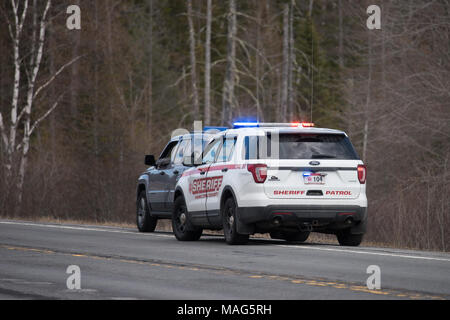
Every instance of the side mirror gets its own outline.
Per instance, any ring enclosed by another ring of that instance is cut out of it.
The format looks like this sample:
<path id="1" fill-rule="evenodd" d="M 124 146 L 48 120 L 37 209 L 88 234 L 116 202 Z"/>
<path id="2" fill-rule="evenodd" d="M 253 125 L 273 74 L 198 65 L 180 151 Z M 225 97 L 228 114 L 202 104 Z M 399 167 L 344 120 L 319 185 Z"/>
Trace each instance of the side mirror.
<path id="1" fill-rule="evenodd" d="M 159 168 L 168 166 L 170 164 L 171 160 L 170 158 L 163 158 L 156 161 L 156 166 Z"/>
<path id="2" fill-rule="evenodd" d="M 145 158 L 145 165 L 150 166 L 154 166 L 156 165 L 156 161 L 154 155 L 146 155 Z"/>

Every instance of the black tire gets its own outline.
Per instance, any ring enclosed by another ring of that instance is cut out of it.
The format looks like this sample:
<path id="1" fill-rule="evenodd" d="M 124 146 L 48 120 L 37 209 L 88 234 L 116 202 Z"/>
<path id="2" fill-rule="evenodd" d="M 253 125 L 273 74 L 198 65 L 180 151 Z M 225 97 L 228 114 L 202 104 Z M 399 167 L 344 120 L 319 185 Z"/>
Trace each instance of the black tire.
<path id="1" fill-rule="evenodd" d="M 187 210 L 184 198 L 181 196 L 176 198 L 174 205 L 174 210 L 172 214 L 172 226 L 173 232 L 177 240 L 182 241 L 195 241 L 199 240 L 202 234 L 203 230 L 201 229 L 196 229 L 191 226 L 187 214 Z"/>
<path id="2" fill-rule="evenodd" d="M 157 218 L 152 216 L 146 198 L 146 194 L 145 190 L 142 190 L 139 195 L 137 201 L 137 208 L 136 221 L 139 232 L 154 232 L 157 224 Z"/>
<path id="3" fill-rule="evenodd" d="M 227 244 L 232 245 L 237 245 L 246 244 L 249 239 L 249 235 L 240 234 L 237 232 L 236 223 L 237 220 L 236 215 L 236 204 L 233 198 L 228 198 L 225 202 L 222 210 L 222 214 L 223 230 L 225 238 Z"/>
<path id="4" fill-rule="evenodd" d="M 352 234 L 350 233 L 350 229 L 347 229 L 339 231 L 336 234 L 338 241 L 341 246 L 359 246 L 361 243 L 363 239 L 364 234 Z"/>
<path id="5" fill-rule="evenodd" d="M 305 242 L 308 238 L 310 234 L 311 233 L 308 231 L 287 232 L 275 231 L 270 233 L 271 238 L 274 239 L 280 239 L 288 241 L 297 242 Z"/>

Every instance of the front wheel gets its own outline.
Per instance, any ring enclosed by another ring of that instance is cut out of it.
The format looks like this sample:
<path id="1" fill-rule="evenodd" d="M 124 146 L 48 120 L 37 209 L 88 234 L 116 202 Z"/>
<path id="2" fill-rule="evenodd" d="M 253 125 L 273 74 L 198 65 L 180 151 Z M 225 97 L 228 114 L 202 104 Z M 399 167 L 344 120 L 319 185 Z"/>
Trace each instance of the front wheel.
<path id="1" fill-rule="evenodd" d="M 145 190 L 142 190 L 139 195 L 137 201 L 137 214 L 136 221 L 139 232 L 154 232 L 157 224 L 157 218 L 152 216 L 146 199 L 146 194 Z"/>
<path id="2" fill-rule="evenodd" d="M 239 234 L 236 226 L 237 222 L 236 215 L 236 206 L 235 202 L 233 198 L 228 198 L 225 202 L 224 206 L 222 210 L 222 218 L 224 235 L 226 240 L 227 244 L 234 245 L 243 244 L 247 243 L 249 239 L 249 235 Z"/>
<path id="3" fill-rule="evenodd" d="M 177 240 L 182 241 L 194 241 L 199 240 L 202 234 L 203 229 L 194 229 L 191 225 L 190 227 L 189 221 L 187 215 L 187 210 L 184 198 L 181 196 L 175 200 L 174 209 L 172 217 L 172 228 L 175 236 Z"/>
<path id="4" fill-rule="evenodd" d="M 336 234 L 338 241 L 341 246 L 359 246 L 361 243 L 363 238 L 363 234 L 352 234 L 350 233 L 350 229 L 347 229 L 339 231 Z"/>

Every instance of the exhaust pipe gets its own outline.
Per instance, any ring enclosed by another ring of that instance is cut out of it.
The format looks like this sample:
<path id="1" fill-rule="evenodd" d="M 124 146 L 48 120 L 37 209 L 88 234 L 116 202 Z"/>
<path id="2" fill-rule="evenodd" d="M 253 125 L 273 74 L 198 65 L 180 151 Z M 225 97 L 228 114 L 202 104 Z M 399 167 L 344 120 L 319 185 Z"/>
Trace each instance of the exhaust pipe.
<path id="1" fill-rule="evenodd" d="M 282 220 L 281 217 L 277 217 L 273 218 L 273 224 L 278 225 L 276 226 L 280 225 Z"/>
<path id="2" fill-rule="evenodd" d="M 349 217 L 343 222 L 347 225 L 349 225 L 353 224 L 353 217 Z"/>

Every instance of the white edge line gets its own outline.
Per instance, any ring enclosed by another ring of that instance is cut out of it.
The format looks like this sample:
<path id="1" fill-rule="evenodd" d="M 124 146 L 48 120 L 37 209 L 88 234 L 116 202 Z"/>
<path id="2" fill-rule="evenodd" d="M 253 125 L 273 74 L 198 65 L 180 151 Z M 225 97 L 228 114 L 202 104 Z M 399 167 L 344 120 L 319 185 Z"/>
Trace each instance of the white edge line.
<path id="1" fill-rule="evenodd" d="M 20 225 L 29 226 L 47 227 L 50 228 L 64 229 L 77 230 L 90 231 L 109 232 L 127 234 L 131 234 L 138 235 L 136 234 L 145 235 L 160 237 L 168 237 L 172 238 L 173 236 L 169 235 L 155 234 L 141 234 L 137 232 L 124 231 L 111 229 L 109 229 L 111 230 L 98 228 L 82 227 L 59 225 L 33 223 L 17 222 L 7 221 L 0 221 L 0 224 Z"/>
<path id="2" fill-rule="evenodd" d="M 439 261 L 450 262 L 450 259 L 442 258 L 430 257 L 407 255 L 400 254 L 386 253 L 364 251 L 350 250 L 331 248 L 323 248 L 307 246 L 281 245 L 277 245 L 277 247 L 291 248 L 298 249 L 307 249 L 312 250 L 327 251 L 349 253 L 372 255 L 384 256 L 388 256 L 401 258 L 412 259 L 426 260 Z M 136 235 L 140 233 L 135 232 L 116 230 L 110 230 L 98 228 L 80 227 L 60 225 L 43 224 L 35 223 L 18 222 L 8 221 L 0 221 L 0 224 L 20 225 L 29 226 L 34 226 L 43 227 L 64 229 L 75 230 L 92 231 L 107 232 L 127 234 L 132 234 Z M 146 234 L 144 235 L 159 237 L 168 237 L 172 238 L 173 236 L 169 235 L 155 234 Z"/>
<path id="3" fill-rule="evenodd" d="M 400 254 L 386 253 L 374 252 L 354 250 L 337 249 L 331 248 L 324 248 L 305 246 L 282 245 L 279 245 L 282 247 L 300 249 L 305 249 L 325 251 L 329 251 L 349 253 L 364 254 L 370 255 L 387 256 L 403 258 L 409 259 L 413 259 L 430 260 L 439 261 L 450 262 L 450 259 L 442 258 L 431 257 L 417 256 Z"/>

